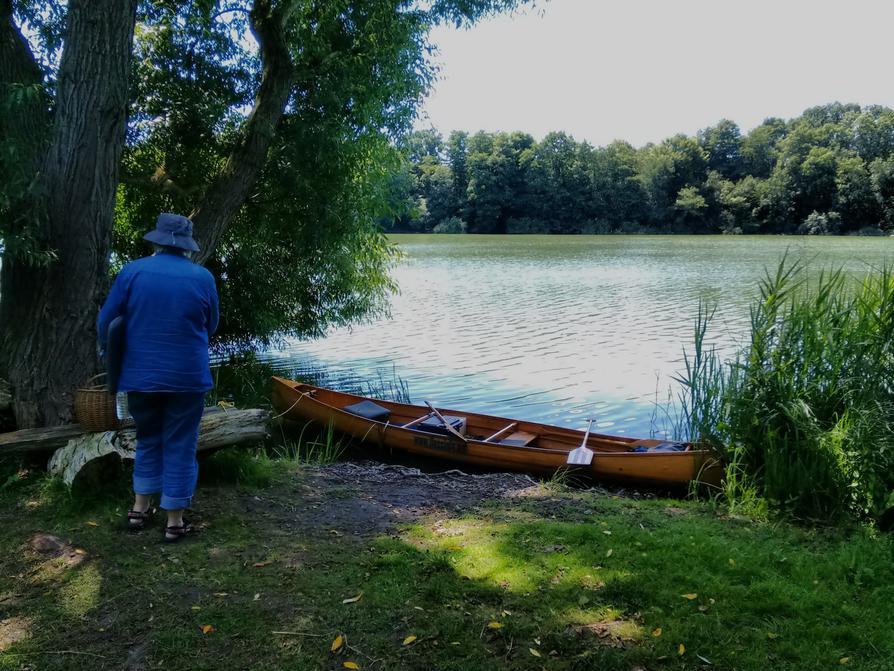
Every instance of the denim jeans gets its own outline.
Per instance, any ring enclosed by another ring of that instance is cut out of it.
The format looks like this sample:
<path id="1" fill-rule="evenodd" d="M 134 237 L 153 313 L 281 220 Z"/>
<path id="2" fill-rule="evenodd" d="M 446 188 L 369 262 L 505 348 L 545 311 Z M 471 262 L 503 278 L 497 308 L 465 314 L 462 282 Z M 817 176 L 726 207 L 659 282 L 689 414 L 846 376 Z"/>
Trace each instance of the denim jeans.
<path id="1" fill-rule="evenodd" d="M 204 408 L 204 392 L 177 393 L 171 392 L 128 392 L 129 410 L 136 423 L 137 444 L 133 478 L 134 493 L 144 495 L 162 493 L 160 507 L 167 510 L 176 510 L 188 507 L 194 492 L 198 474 L 196 451 L 200 423 Z"/>

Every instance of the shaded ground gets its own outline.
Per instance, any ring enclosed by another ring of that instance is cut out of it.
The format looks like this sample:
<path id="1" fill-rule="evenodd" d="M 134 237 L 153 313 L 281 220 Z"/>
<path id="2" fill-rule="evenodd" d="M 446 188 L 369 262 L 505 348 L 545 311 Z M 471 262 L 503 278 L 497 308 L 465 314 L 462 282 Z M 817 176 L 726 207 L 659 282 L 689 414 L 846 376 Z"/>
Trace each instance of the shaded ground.
<path id="1" fill-rule="evenodd" d="M 726 518 L 706 505 L 602 490 L 580 491 L 511 474 L 426 473 L 404 466 L 346 462 L 318 469 L 274 461 L 272 481 L 263 487 L 203 483 L 195 506 L 201 533 L 179 545 L 162 546 L 159 527 L 138 535 L 121 531 L 122 503 L 108 496 L 95 500 L 72 495 L 41 479 L 25 479 L 0 494 L 0 669 L 309 669 L 444 669 L 464 671 L 499 669 L 617 669 L 627 671 L 674 669 L 810 669 L 847 667 L 889 671 L 894 654 L 894 578 L 891 541 L 861 532 L 809 531 Z"/>
<path id="2" fill-rule="evenodd" d="M 540 491 L 540 483 L 526 475 L 506 473 L 467 474 L 459 470 L 427 473 L 417 468 L 367 461 L 357 462 L 342 462 L 326 466 L 305 468 L 300 479 L 243 499 L 241 503 L 251 515 L 263 518 L 270 524 L 298 533 L 313 534 L 338 532 L 358 536 L 366 536 L 392 530 L 398 525 L 417 521 L 422 517 L 455 515 L 476 508 L 482 501 L 523 495 L 527 492 Z M 215 508 L 212 496 L 206 496 L 203 507 Z"/>

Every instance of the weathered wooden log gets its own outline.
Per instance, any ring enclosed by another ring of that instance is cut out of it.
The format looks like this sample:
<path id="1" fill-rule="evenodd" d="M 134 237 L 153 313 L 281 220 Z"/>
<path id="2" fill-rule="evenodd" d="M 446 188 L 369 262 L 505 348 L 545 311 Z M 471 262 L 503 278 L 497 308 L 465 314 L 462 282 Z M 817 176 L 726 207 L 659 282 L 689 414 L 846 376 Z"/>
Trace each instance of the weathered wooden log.
<path id="1" fill-rule="evenodd" d="M 67 484 L 72 484 L 86 464 L 116 453 L 121 459 L 134 459 L 136 446 L 136 432 L 132 427 L 123 430 L 100 433 L 83 433 L 71 439 L 53 454 L 48 465 L 49 474 L 60 475 Z M 197 450 L 204 451 L 224 447 L 258 443 L 266 437 L 270 415 L 269 411 L 257 409 L 235 410 L 208 409 L 201 422 Z"/>
<path id="2" fill-rule="evenodd" d="M 0 433 L 0 458 L 12 456 L 37 456 L 51 452 L 62 447 L 70 440 L 84 434 L 84 430 L 77 424 L 70 424 L 61 426 L 30 429 Z"/>
<path id="3" fill-rule="evenodd" d="M 70 424 L 61 426 L 22 430 L 0 434 L 0 458 L 7 456 L 39 456 L 51 453 L 67 444 L 71 440 L 87 433 L 77 424 Z M 233 431 L 238 433 L 242 425 L 250 427 L 249 432 L 259 433 L 270 417 L 267 411 L 252 409 L 247 410 L 225 409 L 218 407 L 210 407 L 205 410 L 201 430 L 200 441 L 209 439 L 213 440 L 212 448 L 221 446 L 220 440 L 225 438 L 221 431 Z M 208 422 L 209 418 L 226 415 L 225 428 L 221 429 L 221 422 Z M 114 434 L 133 433 L 132 424 L 116 432 L 108 432 Z M 101 433 L 92 435 L 106 435 Z"/>

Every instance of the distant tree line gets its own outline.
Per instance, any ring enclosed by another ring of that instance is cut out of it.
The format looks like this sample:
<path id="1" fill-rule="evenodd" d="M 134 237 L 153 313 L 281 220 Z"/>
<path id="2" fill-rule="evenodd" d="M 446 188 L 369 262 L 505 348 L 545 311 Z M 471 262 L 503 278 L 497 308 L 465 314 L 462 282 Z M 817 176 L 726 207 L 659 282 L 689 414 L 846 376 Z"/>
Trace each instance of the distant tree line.
<path id="1" fill-rule="evenodd" d="M 529 133 L 452 132 L 446 140 L 435 130 L 415 131 L 401 145 L 404 161 L 391 177 L 390 199 L 394 216 L 382 222 L 387 230 L 409 232 L 526 233 L 619 233 L 880 234 L 894 231 L 894 109 L 835 103 L 808 109 L 800 117 L 787 121 L 771 117 L 744 136 L 735 122 L 723 120 L 693 137 L 681 134 L 640 149 L 620 140 L 602 148 L 576 141 L 564 132 L 551 132 L 538 143 Z"/>

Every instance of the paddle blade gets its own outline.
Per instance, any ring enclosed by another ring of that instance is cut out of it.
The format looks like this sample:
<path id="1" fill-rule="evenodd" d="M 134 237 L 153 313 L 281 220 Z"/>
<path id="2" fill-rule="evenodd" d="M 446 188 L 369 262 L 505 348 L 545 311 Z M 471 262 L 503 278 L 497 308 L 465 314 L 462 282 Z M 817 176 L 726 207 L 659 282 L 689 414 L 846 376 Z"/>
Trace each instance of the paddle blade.
<path id="1" fill-rule="evenodd" d="M 572 465 L 590 465 L 594 456 L 594 452 L 588 448 L 581 446 L 569 452 L 566 463 Z"/>

